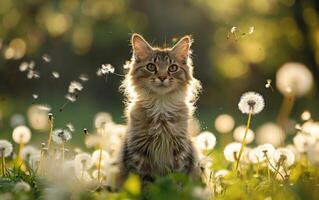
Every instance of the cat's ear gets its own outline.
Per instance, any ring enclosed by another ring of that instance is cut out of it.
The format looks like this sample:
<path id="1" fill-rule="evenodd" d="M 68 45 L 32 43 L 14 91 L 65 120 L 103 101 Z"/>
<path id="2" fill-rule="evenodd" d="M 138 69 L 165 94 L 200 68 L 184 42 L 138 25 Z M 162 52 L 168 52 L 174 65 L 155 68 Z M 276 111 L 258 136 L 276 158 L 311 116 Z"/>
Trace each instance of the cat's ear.
<path id="1" fill-rule="evenodd" d="M 191 53 L 190 47 L 192 43 L 193 40 L 192 40 L 191 36 L 185 36 L 179 40 L 171 50 L 173 54 L 178 61 L 182 63 L 187 63 L 187 60 Z"/>
<path id="2" fill-rule="evenodd" d="M 131 38 L 131 46 L 132 44 L 134 58 L 137 60 L 143 60 L 147 58 L 150 54 L 152 52 L 152 48 L 146 40 L 140 35 L 136 33 L 134 33 Z"/>

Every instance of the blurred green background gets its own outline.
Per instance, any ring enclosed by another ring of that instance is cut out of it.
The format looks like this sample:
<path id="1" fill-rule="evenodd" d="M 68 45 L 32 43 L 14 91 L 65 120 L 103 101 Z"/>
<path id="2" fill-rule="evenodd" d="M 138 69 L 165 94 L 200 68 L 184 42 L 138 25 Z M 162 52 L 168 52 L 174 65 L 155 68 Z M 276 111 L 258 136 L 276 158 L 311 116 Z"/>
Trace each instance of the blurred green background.
<path id="1" fill-rule="evenodd" d="M 101 64 L 111 63 L 118 74 L 124 74 L 123 64 L 131 57 L 131 51 L 129 41 L 132 33 L 136 32 L 141 34 L 153 45 L 172 45 L 175 40 L 186 34 L 191 34 L 195 41 L 192 47 L 195 70 L 195 76 L 202 82 L 204 90 L 201 94 L 196 115 L 200 120 L 202 128 L 214 131 L 213 121 L 218 114 L 227 113 L 235 117 L 237 126 L 244 123 L 246 118 L 236 107 L 242 93 L 252 90 L 263 94 L 266 104 L 265 110 L 254 118 L 253 129 L 265 121 L 275 121 L 283 96 L 275 89 L 275 72 L 285 62 L 295 61 L 304 63 L 313 73 L 315 80 L 315 86 L 310 94 L 297 100 L 291 116 L 298 120 L 300 114 L 307 108 L 317 120 L 319 116 L 318 95 L 319 33 L 319 1 L 313 0 L 159 0 L 50 0 L 0 0 L 0 39 L 1 43 L 0 70 L 0 138 L 11 135 L 10 120 L 13 114 L 21 114 L 25 116 L 30 104 L 49 104 L 55 116 L 57 127 L 63 127 L 69 122 L 74 123 L 76 130 L 74 137 L 79 142 L 83 136 L 82 131 L 86 126 L 91 131 L 94 117 L 97 112 L 104 111 L 111 113 L 117 123 L 124 123 L 122 96 L 118 89 L 122 78 L 111 74 L 106 79 L 95 74 Z M 89 81 L 84 83 L 84 90 L 80 93 L 77 101 L 66 106 L 62 113 L 58 109 L 63 105 L 70 81 L 77 80 L 81 73 L 89 75 Z M 34 61 L 36 70 L 40 72 L 40 79 L 27 79 L 26 72 L 19 72 L 19 65 L 25 61 Z M 271 79 L 275 92 L 265 87 L 266 79 Z M 57 79 L 52 78 L 52 71 L 58 71 L 61 77 Z M 43 55 L 49 55 L 51 62 L 44 62 Z M 39 94 L 38 99 L 33 99 L 31 94 Z M 232 26 L 237 28 L 235 32 L 231 32 Z M 252 26 L 254 31 L 248 34 Z"/>

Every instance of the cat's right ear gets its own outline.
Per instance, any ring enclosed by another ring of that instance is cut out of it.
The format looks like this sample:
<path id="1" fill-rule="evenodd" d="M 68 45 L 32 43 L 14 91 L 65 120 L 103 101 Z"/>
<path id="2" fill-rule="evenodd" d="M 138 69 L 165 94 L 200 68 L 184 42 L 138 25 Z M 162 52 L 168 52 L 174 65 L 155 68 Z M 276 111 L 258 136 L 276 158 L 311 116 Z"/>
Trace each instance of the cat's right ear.
<path id="1" fill-rule="evenodd" d="M 131 43 L 133 51 L 133 54 L 136 61 L 144 60 L 145 59 L 149 56 L 152 51 L 152 48 L 144 38 L 140 35 L 136 33 L 134 33 L 131 38 Z"/>

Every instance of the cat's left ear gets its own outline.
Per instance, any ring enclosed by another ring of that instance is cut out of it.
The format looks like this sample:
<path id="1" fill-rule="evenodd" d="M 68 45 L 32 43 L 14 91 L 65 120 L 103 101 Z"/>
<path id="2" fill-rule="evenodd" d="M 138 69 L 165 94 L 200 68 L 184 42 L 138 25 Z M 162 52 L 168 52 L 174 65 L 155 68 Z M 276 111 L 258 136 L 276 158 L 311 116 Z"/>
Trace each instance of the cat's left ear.
<path id="1" fill-rule="evenodd" d="M 191 37 L 192 36 L 185 36 L 179 40 L 171 50 L 173 54 L 178 61 L 182 63 L 187 63 L 187 60 L 191 53 L 191 51 L 190 47 L 193 41 Z"/>

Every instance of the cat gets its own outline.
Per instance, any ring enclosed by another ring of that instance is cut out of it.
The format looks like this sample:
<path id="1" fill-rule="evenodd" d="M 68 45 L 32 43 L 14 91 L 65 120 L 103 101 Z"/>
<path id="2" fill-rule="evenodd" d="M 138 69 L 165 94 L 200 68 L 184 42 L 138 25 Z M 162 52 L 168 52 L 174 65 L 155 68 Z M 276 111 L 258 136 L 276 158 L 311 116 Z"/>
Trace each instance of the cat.
<path id="1" fill-rule="evenodd" d="M 152 47 L 141 35 L 134 33 L 131 38 L 131 42 L 133 53 L 131 61 L 127 63 L 125 67 L 129 70 L 120 88 L 123 92 L 126 98 L 126 108 L 125 115 L 127 120 L 128 128 L 121 151 L 120 162 L 120 173 L 118 182 L 120 186 L 127 177 L 129 173 L 135 173 L 139 175 L 143 186 L 149 182 L 153 182 L 156 176 L 164 176 L 173 172 L 179 172 L 188 174 L 195 179 L 198 178 L 198 171 L 195 164 L 196 160 L 196 152 L 194 148 L 188 132 L 188 124 L 191 119 L 195 109 L 194 105 L 201 89 L 201 85 L 199 81 L 193 77 L 193 67 L 191 57 L 191 51 L 190 47 L 193 41 L 190 36 L 184 36 L 172 48 L 166 48 Z"/>

